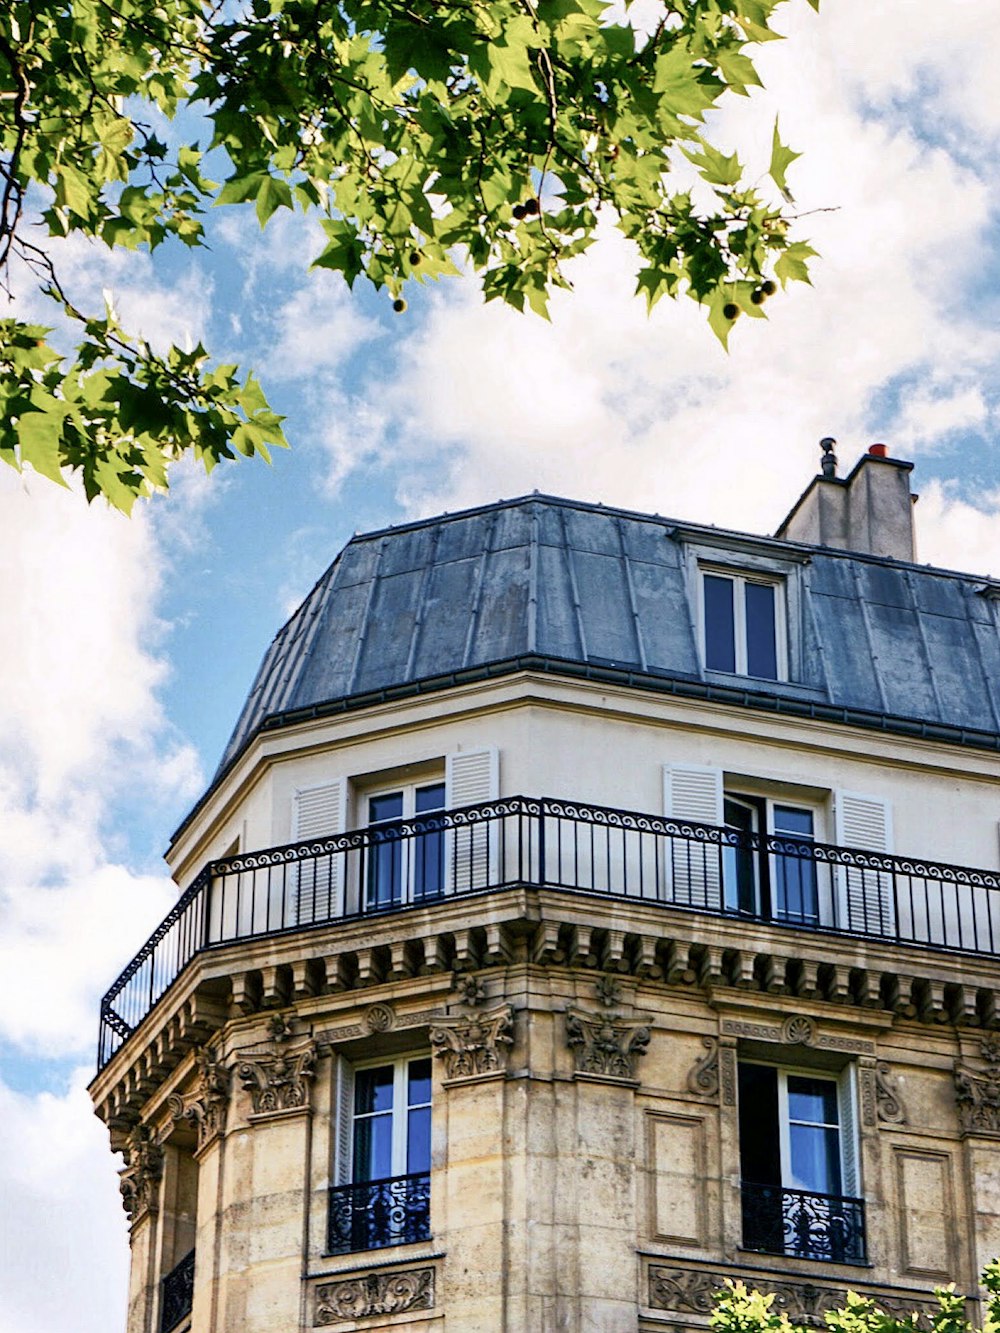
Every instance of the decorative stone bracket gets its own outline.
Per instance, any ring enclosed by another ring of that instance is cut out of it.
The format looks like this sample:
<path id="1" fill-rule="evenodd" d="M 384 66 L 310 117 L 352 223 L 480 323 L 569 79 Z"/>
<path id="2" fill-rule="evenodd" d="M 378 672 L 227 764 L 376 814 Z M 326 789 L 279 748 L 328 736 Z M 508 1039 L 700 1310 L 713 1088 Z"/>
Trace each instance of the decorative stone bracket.
<path id="1" fill-rule="evenodd" d="M 645 1015 L 629 1019 L 616 1012 L 589 1012 L 570 1005 L 565 1011 L 567 1043 L 573 1051 L 577 1075 L 630 1083 L 637 1083 L 637 1060 L 647 1050 L 651 1035 L 651 1016 Z"/>
<path id="2" fill-rule="evenodd" d="M 193 1093 L 185 1097 L 175 1094 L 168 1099 L 172 1117 L 176 1121 L 184 1120 L 195 1127 L 197 1135 L 197 1148 L 199 1152 L 224 1133 L 231 1089 L 231 1072 L 207 1050 L 197 1054 L 198 1081 Z"/>
<path id="3" fill-rule="evenodd" d="M 436 1055 L 444 1060 L 447 1080 L 452 1080 L 503 1075 L 506 1069 L 509 1048 L 513 1043 L 513 1008 L 509 1003 L 496 1008 L 467 1015 L 447 1016 L 435 1019 L 430 1026 L 430 1041 Z"/>
<path id="4" fill-rule="evenodd" d="M 963 1133 L 1000 1138 L 1000 1034 L 991 1034 L 981 1042 L 981 1056 L 987 1067 L 977 1071 L 964 1066 L 959 1059 L 955 1059 L 954 1068 L 955 1093 L 960 1125 Z"/>
<path id="5" fill-rule="evenodd" d="M 124 1150 L 125 1166 L 121 1173 L 119 1187 L 124 1208 L 130 1222 L 134 1225 L 148 1213 L 157 1210 L 157 1188 L 163 1172 L 164 1160 L 164 1150 L 151 1129 L 146 1125 L 138 1124 L 128 1136 Z"/>
<path id="6" fill-rule="evenodd" d="M 295 1038 L 282 1015 L 274 1015 L 268 1023 L 270 1039 L 267 1044 L 241 1051 L 237 1071 L 242 1087 L 250 1093 L 253 1117 L 263 1117 L 310 1108 L 311 1081 L 315 1078 L 316 1044 L 310 1036 Z"/>

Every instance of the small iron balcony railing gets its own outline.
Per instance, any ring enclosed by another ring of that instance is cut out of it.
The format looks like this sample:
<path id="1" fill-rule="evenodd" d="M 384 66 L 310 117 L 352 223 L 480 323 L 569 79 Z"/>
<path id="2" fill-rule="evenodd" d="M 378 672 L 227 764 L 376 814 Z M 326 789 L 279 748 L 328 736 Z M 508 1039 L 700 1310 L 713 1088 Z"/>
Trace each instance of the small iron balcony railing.
<path id="1" fill-rule="evenodd" d="M 761 834 L 561 800 L 515 796 L 333 836 L 239 855 L 207 864 L 102 1000 L 98 1063 L 101 1069 L 199 952 L 233 942 L 428 905 L 444 899 L 527 885 L 639 901 L 666 907 L 983 954 L 1000 953 L 1000 874 L 776 835 Z"/>
<path id="2" fill-rule="evenodd" d="M 192 1312 L 195 1263 L 195 1251 L 191 1250 L 161 1281 L 160 1321 L 159 1325 L 160 1333 L 169 1333 L 185 1318 Z"/>
<path id="3" fill-rule="evenodd" d="M 835 1196 L 807 1191 L 743 1182 L 742 1189 L 743 1248 L 769 1254 L 784 1255 L 812 1260 L 862 1265 L 867 1263 L 864 1201 L 859 1198 Z"/>
<path id="4" fill-rule="evenodd" d="M 370 1250 L 430 1239 L 430 1177 L 428 1173 L 413 1174 L 345 1185 L 331 1188 L 329 1203 L 328 1253 L 333 1254 Z"/>

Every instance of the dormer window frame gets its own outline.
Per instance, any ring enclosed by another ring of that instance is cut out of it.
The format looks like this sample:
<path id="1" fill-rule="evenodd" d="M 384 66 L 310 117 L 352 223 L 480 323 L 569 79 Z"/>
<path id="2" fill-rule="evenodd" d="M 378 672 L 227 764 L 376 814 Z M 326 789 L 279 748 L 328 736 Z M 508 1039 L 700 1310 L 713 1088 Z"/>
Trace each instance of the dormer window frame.
<path id="1" fill-rule="evenodd" d="M 728 676 L 733 675 L 757 680 L 780 681 L 788 679 L 787 616 L 784 579 L 773 575 L 711 563 L 699 562 L 698 602 L 699 643 L 702 663 L 706 671 L 715 671 Z M 709 579 L 731 585 L 731 627 L 733 668 L 709 664 L 709 617 L 706 605 L 707 583 Z M 751 671 L 751 615 L 748 610 L 751 589 L 768 589 L 773 595 L 771 601 L 771 643 L 774 660 L 774 674 Z"/>
<path id="2" fill-rule="evenodd" d="M 766 688 L 803 681 L 802 617 L 804 568 L 809 560 L 798 552 L 779 553 L 754 547 L 748 542 L 745 547 L 704 541 L 685 543 L 687 576 L 692 612 L 692 628 L 700 665 L 705 678 L 728 684 L 743 680 Z M 705 576 L 729 580 L 733 585 L 735 671 L 708 666 L 707 658 L 705 592 Z M 752 675 L 748 669 L 746 613 L 746 589 L 748 585 L 773 588 L 775 647 L 777 674 L 773 676 Z"/>

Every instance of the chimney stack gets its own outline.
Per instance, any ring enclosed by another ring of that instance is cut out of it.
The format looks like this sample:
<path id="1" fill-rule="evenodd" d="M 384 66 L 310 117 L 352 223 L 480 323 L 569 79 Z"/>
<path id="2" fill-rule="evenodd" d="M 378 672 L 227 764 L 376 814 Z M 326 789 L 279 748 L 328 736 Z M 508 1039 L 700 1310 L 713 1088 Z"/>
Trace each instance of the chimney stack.
<path id="1" fill-rule="evenodd" d="M 886 444 L 874 443 L 846 478 L 836 477 L 835 439 L 828 437 L 819 442 L 823 453 L 821 475 L 815 477 L 777 530 L 777 538 L 914 562 L 915 558 L 913 506 L 917 498 L 910 490 L 912 463 L 890 458 Z"/>

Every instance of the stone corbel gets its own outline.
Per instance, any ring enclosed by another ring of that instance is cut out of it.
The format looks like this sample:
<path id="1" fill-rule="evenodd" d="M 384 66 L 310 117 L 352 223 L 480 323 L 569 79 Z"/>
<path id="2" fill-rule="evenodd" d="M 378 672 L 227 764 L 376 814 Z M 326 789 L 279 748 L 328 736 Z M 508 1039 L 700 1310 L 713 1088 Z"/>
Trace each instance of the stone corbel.
<path id="1" fill-rule="evenodd" d="M 652 1015 L 635 1015 L 629 1018 L 614 1008 L 621 1000 L 621 990 L 616 980 L 602 975 L 595 984 L 595 995 L 603 1011 L 593 1012 L 571 1004 L 565 1010 L 566 1040 L 574 1055 L 575 1077 L 637 1085 L 637 1059 L 647 1051 L 651 1035 Z"/>
<path id="2" fill-rule="evenodd" d="M 197 1153 L 201 1152 L 225 1133 L 231 1086 L 231 1073 L 211 1052 L 203 1051 L 196 1055 L 198 1077 L 196 1086 L 192 1094 L 183 1097 L 174 1093 L 168 1103 L 174 1121 L 185 1121 L 195 1128 L 197 1136 Z"/>
<path id="3" fill-rule="evenodd" d="M 158 1203 L 158 1186 L 163 1174 L 164 1160 L 164 1150 L 157 1137 L 148 1126 L 139 1123 L 128 1135 L 124 1149 L 125 1166 L 120 1175 L 119 1187 L 125 1211 L 133 1227 L 148 1214 L 156 1211 Z"/>
<path id="4" fill-rule="evenodd" d="M 513 1008 L 509 1003 L 469 1015 L 456 1015 L 437 1018 L 430 1024 L 430 1041 L 436 1055 L 444 1060 L 447 1081 L 503 1076 L 506 1071 L 509 1049 L 513 1042 Z"/>
<path id="5" fill-rule="evenodd" d="M 960 1059 L 954 1061 L 954 1078 L 956 1102 L 960 1126 L 963 1134 L 1000 1138 L 1000 1034 L 992 1033 L 981 1042 L 981 1055 L 986 1067 L 978 1071 L 963 1065 Z"/>
<path id="6" fill-rule="evenodd" d="M 371 1272 L 363 1276 L 352 1276 L 325 1283 L 316 1287 L 313 1326 L 328 1326 L 377 1315 L 393 1315 L 411 1311 L 433 1309 L 435 1304 L 435 1269 L 427 1268 L 387 1272 Z"/>
<path id="7" fill-rule="evenodd" d="M 311 1087 L 317 1056 L 316 1044 L 311 1036 L 295 1037 L 282 1015 L 275 1015 L 268 1021 L 269 1042 L 241 1052 L 237 1072 L 242 1087 L 250 1094 L 252 1109 L 251 1120 L 310 1110 Z"/>

